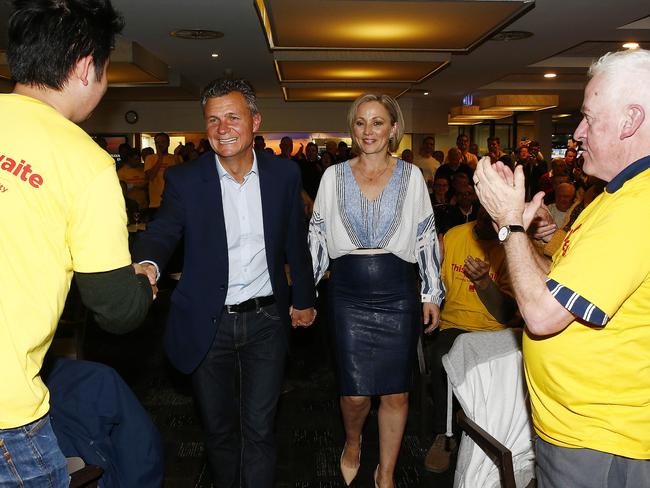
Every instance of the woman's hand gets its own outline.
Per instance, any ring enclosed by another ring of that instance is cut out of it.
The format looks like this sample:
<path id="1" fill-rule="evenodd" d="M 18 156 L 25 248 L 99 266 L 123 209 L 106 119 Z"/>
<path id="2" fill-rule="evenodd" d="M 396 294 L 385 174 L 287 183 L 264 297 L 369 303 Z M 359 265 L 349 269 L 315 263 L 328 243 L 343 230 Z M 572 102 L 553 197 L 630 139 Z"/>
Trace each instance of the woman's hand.
<path id="1" fill-rule="evenodd" d="M 426 325 L 428 324 L 424 331 L 426 334 L 430 334 L 437 328 L 439 324 L 440 314 L 440 306 L 432 303 L 423 303 L 423 324 Z"/>

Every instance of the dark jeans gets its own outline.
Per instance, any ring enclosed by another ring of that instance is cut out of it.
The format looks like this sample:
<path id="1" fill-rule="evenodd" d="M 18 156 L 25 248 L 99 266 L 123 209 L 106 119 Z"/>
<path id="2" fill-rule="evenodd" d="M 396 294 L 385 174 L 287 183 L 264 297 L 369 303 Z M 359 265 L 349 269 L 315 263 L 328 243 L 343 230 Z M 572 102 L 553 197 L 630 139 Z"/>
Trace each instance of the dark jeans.
<path id="1" fill-rule="evenodd" d="M 272 304 L 257 310 L 236 314 L 223 313 L 211 348 L 203 361 L 191 377 L 206 436 L 205 446 L 215 488 L 245 487 L 250 488 L 273 487 L 276 461 L 276 451 L 274 433 L 274 422 L 278 400 L 281 389 L 288 344 L 287 331 L 279 316 L 276 305 Z"/>
<path id="2" fill-rule="evenodd" d="M 45 487 L 58 488 L 68 487 L 69 483 L 66 461 L 58 446 L 56 437 L 51 427 L 49 415 L 24 426 L 8 429 L 0 429 L 0 487 L 6 488 L 19 486 L 37 488 Z"/>
<path id="3" fill-rule="evenodd" d="M 442 357 L 448 353 L 457 337 L 462 334 L 469 332 L 464 330 L 456 328 L 449 328 L 444 330 L 439 331 L 430 349 L 428 356 L 428 360 L 431 377 L 431 393 L 434 405 L 433 422 L 433 426 L 434 434 L 441 434 L 446 432 L 447 410 L 447 394 L 448 386 L 446 373 L 442 364 Z"/>
<path id="4" fill-rule="evenodd" d="M 650 487 L 650 460 L 631 459 L 604 452 L 583 448 L 576 449 L 557 446 L 549 443 L 538 437 L 535 442 L 536 460 L 537 467 L 536 471 L 537 487 L 542 488 L 637 488 Z"/>

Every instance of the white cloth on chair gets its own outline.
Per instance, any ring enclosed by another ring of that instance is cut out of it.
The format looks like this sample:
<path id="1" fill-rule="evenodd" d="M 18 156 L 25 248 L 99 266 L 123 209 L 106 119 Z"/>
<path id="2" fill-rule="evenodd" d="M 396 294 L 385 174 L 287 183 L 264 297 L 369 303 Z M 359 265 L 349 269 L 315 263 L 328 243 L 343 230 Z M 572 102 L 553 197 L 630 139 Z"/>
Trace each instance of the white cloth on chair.
<path id="1" fill-rule="evenodd" d="M 454 393 L 466 415 L 511 451 L 517 488 L 526 486 L 534 476 L 534 457 L 533 444 L 534 432 L 531 420 L 522 358 L 521 343 L 522 331 L 518 329 L 507 329 L 499 332 L 474 332 L 460 335 L 447 355 L 443 356 L 442 362 Z M 500 487 L 499 469 L 490 458 L 467 435 L 463 434 L 459 450 L 453 487 L 479 488 L 484 487 Z"/>

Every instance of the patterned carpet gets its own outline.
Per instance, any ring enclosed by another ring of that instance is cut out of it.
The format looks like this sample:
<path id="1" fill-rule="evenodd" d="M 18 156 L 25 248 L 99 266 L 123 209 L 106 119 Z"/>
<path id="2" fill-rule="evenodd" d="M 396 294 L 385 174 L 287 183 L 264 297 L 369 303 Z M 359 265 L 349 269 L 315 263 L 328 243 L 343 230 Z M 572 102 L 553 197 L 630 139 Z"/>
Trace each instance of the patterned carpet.
<path id="1" fill-rule="evenodd" d="M 144 326 L 131 334 L 117 337 L 106 334 L 94 327 L 87 329 L 85 359 L 102 362 L 115 368 L 132 388 L 160 430 L 164 441 L 165 457 L 165 488 L 208 488 L 212 486 L 204 458 L 201 428 L 194 407 L 188 378 L 176 372 L 167 362 L 162 351 L 162 334 L 170 293 L 161 292 Z M 287 366 L 287 378 L 279 407 L 277 426 L 279 454 L 275 488 L 332 488 L 344 486 L 338 467 L 343 435 L 332 370 L 329 363 L 323 318 L 310 329 L 293 332 L 291 357 Z M 431 436 L 419 436 L 421 418 L 416 401 L 412 401 L 408 424 L 396 472 L 396 488 L 430 487 L 445 488 L 453 485 L 453 465 L 447 473 L 436 475 L 425 471 L 421 463 L 431 441 Z M 360 473 L 352 486 L 358 488 L 373 487 L 372 475 L 378 459 L 377 411 L 373 408 L 366 424 Z"/>

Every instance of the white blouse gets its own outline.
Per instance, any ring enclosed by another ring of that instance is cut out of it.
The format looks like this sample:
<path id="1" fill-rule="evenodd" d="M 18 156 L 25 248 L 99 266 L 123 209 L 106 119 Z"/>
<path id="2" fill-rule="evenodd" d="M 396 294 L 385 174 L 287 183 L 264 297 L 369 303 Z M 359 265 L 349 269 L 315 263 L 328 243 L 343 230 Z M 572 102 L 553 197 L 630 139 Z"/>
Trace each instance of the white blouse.
<path id="1" fill-rule="evenodd" d="M 430 198 L 422 173 L 414 165 L 398 160 L 390 180 L 379 196 L 373 200 L 368 200 L 361 191 L 352 173 L 349 161 L 329 167 L 322 177 L 309 227 L 309 241 L 316 283 L 320 280 L 329 266 L 329 260 L 337 258 L 359 249 L 382 249 L 395 255 L 407 262 L 418 263 L 422 284 L 421 301 L 440 304 L 444 296 L 444 289 L 440 277 L 440 251 Z"/>

